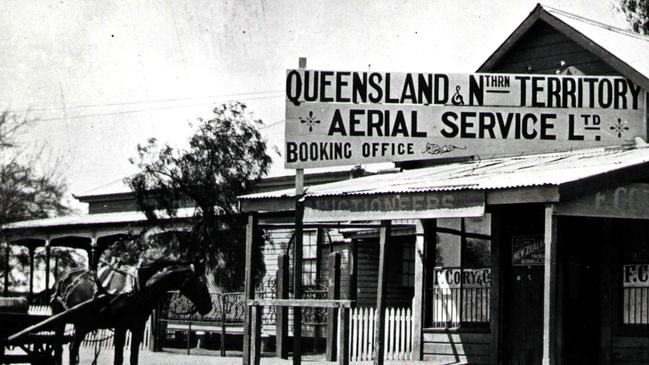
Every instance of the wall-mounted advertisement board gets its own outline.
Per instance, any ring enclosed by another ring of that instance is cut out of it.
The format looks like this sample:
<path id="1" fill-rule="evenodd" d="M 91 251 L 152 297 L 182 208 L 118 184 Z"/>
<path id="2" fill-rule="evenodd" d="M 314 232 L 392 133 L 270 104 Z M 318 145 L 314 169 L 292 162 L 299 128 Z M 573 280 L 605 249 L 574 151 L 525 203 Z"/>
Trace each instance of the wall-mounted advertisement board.
<path id="1" fill-rule="evenodd" d="M 557 75 L 475 74 L 361 72 L 323 71 L 298 69 L 287 71 L 286 94 L 285 167 L 290 168 L 304 168 L 377 162 L 391 162 L 467 156 L 491 157 L 546 152 L 601 146 L 620 145 L 646 136 L 644 94 L 639 86 L 625 78 Z"/>
<path id="2" fill-rule="evenodd" d="M 539 266 L 544 264 L 545 251 L 544 236 L 515 236 L 512 240 L 512 266 Z"/>

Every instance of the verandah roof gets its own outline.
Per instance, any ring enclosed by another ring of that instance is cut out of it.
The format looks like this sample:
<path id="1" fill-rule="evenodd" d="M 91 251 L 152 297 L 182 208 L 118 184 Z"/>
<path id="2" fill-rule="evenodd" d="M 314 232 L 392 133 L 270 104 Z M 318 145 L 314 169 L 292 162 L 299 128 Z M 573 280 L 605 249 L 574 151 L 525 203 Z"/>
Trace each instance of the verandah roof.
<path id="1" fill-rule="evenodd" d="M 340 211 L 340 205 L 323 204 L 335 197 L 390 196 L 411 196 L 444 192 L 463 193 L 454 197 L 472 196 L 466 207 L 475 207 L 478 202 L 475 193 L 482 192 L 483 204 L 495 204 L 563 201 L 600 189 L 649 177 L 649 147 L 642 143 L 634 146 L 589 149 L 453 163 L 388 174 L 376 175 L 326 184 L 306 187 L 304 198 L 306 208 L 318 206 L 318 210 Z M 240 196 L 243 211 L 284 211 L 294 209 L 295 189 L 276 191 Z M 376 214 L 369 214 L 365 219 L 377 219 Z M 414 207 L 415 202 L 407 202 Z M 306 213 L 305 221 L 310 220 Z"/>

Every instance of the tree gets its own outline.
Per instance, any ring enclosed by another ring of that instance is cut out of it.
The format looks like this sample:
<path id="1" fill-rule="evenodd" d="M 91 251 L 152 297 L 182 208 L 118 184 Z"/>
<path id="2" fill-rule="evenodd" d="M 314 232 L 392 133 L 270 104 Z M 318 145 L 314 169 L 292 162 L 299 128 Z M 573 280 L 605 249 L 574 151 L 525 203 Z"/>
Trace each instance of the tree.
<path id="1" fill-rule="evenodd" d="M 206 120 L 199 117 L 187 148 L 175 148 L 167 144 L 159 144 L 157 140 L 151 139 L 144 145 L 138 145 L 136 158 L 130 161 L 139 168 L 139 173 L 125 180 L 135 194 L 138 208 L 144 212 L 151 227 L 164 227 L 169 221 L 180 217 L 191 208 L 191 213 L 187 219 L 190 223 L 190 229 L 184 234 L 176 234 L 173 239 L 178 242 L 183 254 L 206 259 L 214 274 L 215 283 L 225 290 L 239 290 L 243 287 L 245 247 L 245 217 L 239 213 L 237 196 L 250 192 L 253 186 L 267 173 L 272 161 L 266 152 L 266 143 L 257 128 L 263 124 L 260 120 L 254 120 L 243 103 L 233 102 L 213 108 L 213 118 Z M 265 273 L 261 247 L 255 247 L 253 257 L 259 270 L 255 274 L 258 279 Z"/>
<path id="2" fill-rule="evenodd" d="M 620 0 L 619 6 L 621 10 L 625 15 L 633 30 L 634 31 L 641 34 L 649 35 L 649 0 Z"/>
<path id="3" fill-rule="evenodd" d="M 0 114 L 0 167 L 0 225 L 16 221 L 43 218 L 68 213 L 70 209 L 61 202 L 67 189 L 60 170 L 55 167 L 40 172 L 36 170 L 36 163 L 43 154 L 44 148 L 42 147 L 31 155 L 27 155 L 18 149 L 16 141 L 16 134 L 29 125 L 31 121 L 27 118 L 5 111 Z"/>
<path id="4" fill-rule="evenodd" d="M 26 153 L 24 146 L 19 146 L 17 136 L 29 127 L 33 121 L 26 116 L 5 111 L 0 114 L 0 225 L 17 221 L 44 218 L 68 213 L 71 210 L 62 203 L 67 188 L 62 175 L 60 159 L 50 166 L 37 168 L 38 162 L 44 154 L 46 146 L 42 146 L 31 153 Z M 4 252 L 1 252 L 0 269 L 4 273 Z M 25 257 L 18 257 L 18 264 L 24 263 Z M 12 284 L 17 284 L 14 279 Z"/>

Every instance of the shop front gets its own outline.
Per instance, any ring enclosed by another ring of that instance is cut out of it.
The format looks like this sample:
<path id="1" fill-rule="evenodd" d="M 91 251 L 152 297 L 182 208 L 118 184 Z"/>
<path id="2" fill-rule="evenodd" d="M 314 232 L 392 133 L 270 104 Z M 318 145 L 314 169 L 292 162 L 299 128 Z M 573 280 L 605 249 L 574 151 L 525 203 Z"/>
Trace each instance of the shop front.
<path id="1" fill-rule="evenodd" d="M 377 274 L 375 278 L 377 314 L 384 309 L 391 265 L 396 265 L 392 246 L 413 242 L 413 307 L 412 358 L 438 363 L 518 364 L 594 364 L 649 363 L 649 230 L 645 227 L 649 211 L 649 156 L 646 109 L 649 71 L 642 55 L 649 54 L 649 39 L 573 15 L 538 5 L 479 69 L 478 74 L 347 72 L 299 69 L 287 71 L 286 168 L 302 168 L 387 161 L 394 162 L 401 171 L 297 189 L 241 196 L 241 208 L 263 220 L 283 216 L 300 224 L 373 224 L 381 227 L 367 229 L 375 238 Z M 374 362 L 383 363 L 379 345 Z M 351 306 L 361 303 L 353 294 Z M 377 334 L 374 346 L 384 341 Z M 409 264 L 401 261 L 405 272 Z"/>

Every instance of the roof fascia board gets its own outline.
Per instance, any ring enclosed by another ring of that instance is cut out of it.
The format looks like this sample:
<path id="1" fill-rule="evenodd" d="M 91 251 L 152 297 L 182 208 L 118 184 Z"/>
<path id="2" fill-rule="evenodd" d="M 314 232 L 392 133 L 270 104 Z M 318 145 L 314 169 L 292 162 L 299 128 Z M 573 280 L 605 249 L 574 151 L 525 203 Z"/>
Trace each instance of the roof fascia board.
<path id="1" fill-rule="evenodd" d="M 644 75 L 637 71 L 619 58 L 598 44 L 558 18 L 541 8 L 540 15 L 540 19 L 544 21 L 561 33 L 596 56 L 626 77 L 631 79 L 639 85 L 645 90 L 649 90 L 649 80 Z"/>
<path id="2" fill-rule="evenodd" d="M 286 196 L 288 197 L 276 198 L 243 199 L 240 199 L 240 210 L 245 213 L 246 212 L 274 212 L 293 211 L 295 208 L 295 197 L 290 197 Z"/>
<path id="3" fill-rule="evenodd" d="M 528 16 L 496 50 L 477 70 L 477 72 L 490 72 L 525 34 L 527 33 L 532 26 L 536 24 L 540 17 L 541 6 L 537 5 L 534 9 Z"/>
<path id="4" fill-rule="evenodd" d="M 559 188 L 559 193 L 561 201 L 567 201 L 608 189 L 649 178 L 649 163 L 643 163 L 637 165 L 624 167 L 601 174 L 562 184 Z"/>
<path id="5" fill-rule="evenodd" d="M 540 186 L 516 188 L 507 189 L 489 190 L 486 191 L 487 206 L 500 205 L 535 203 L 542 203 L 559 202 L 560 197 L 558 186 L 551 186 Z"/>

